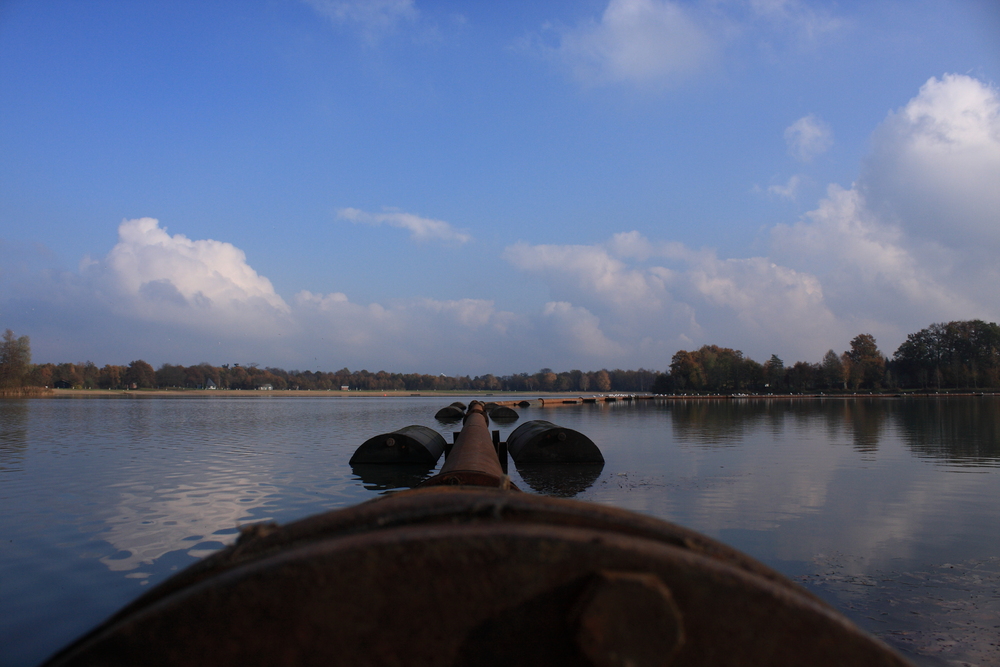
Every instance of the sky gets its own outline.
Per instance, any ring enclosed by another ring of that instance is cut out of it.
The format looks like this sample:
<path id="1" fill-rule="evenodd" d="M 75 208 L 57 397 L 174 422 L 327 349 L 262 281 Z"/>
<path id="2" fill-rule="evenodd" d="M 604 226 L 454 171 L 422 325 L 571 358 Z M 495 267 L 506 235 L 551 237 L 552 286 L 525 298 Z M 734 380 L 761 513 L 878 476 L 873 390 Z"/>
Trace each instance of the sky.
<path id="1" fill-rule="evenodd" d="M 30 336 L 34 362 L 241 363 L 301 370 L 368 369 L 453 375 L 623 368 L 666 369 L 676 351 L 712 344 L 739 349 L 752 359 L 819 362 L 829 348 L 841 353 L 859 333 L 872 333 L 887 357 L 911 334 L 937 321 L 1000 318 L 1000 5 L 988 0 L 813 2 L 802 0 L 597 0 L 478 3 L 414 0 L 101 1 L 0 0 L 0 328 Z"/>

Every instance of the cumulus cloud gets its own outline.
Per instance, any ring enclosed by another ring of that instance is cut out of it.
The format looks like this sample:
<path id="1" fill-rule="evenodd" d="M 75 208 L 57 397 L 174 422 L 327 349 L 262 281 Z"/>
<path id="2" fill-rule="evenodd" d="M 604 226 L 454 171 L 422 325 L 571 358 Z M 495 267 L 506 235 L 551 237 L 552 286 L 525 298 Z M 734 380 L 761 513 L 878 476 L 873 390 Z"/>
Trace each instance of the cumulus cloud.
<path id="1" fill-rule="evenodd" d="M 413 0 L 304 0 L 320 14 L 330 19 L 334 24 L 349 26 L 358 29 L 368 42 L 374 43 L 393 32 L 400 23 L 414 21 L 420 16 Z"/>
<path id="2" fill-rule="evenodd" d="M 823 281 L 828 301 L 842 319 L 852 318 L 892 336 L 898 342 L 905 333 L 939 320 L 976 318 L 998 319 L 1000 305 L 994 288 L 999 277 L 995 256 L 1000 242 L 1000 194 L 995 184 L 1000 182 L 1000 106 L 996 89 L 967 76 L 949 75 L 941 79 L 931 78 L 905 107 L 890 114 L 875 132 L 874 149 L 858 182 L 848 189 L 832 185 L 818 207 L 794 225 L 777 225 L 772 232 L 774 255 L 792 266 L 807 267 Z"/>
<path id="3" fill-rule="evenodd" d="M 412 239 L 420 242 L 434 240 L 460 244 L 470 241 L 472 237 L 466 232 L 457 230 L 448 223 L 444 221 L 421 217 L 410 213 L 403 212 L 393 208 L 385 208 L 382 213 L 371 213 L 353 208 L 344 208 L 339 210 L 337 214 L 338 218 L 353 222 L 377 226 L 384 224 L 409 231 Z"/>
<path id="4" fill-rule="evenodd" d="M 993 253 L 1000 249 L 1000 150 L 1000 94 L 996 88 L 968 76 L 947 75 L 940 79 L 931 78 L 906 106 L 890 114 L 874 134 L 874 150 L 867 162 L 858 186 L 868 202 L 882 217 L 897 222 L 910 234 L 935 241 L 947 246 L 968 249 L 985 246 Z"/>
<path id="5" fill-rule="evenodd" d="M 181 234 L 170 236 L 155 218 L 123 220 L 118 229 L 118 242 L 103 260 L 83 263 L 82 275 L 100 289 L 119 312 L 128 312 L 146 320 L 186 324 L 199 329 L 208 330 L 253 324 L 247 331 L 255 335 L 265 335 L 276 331 L 270 324 L 287 316 L 290 308 L 276 292 L 268 279 L 257 274 L 247 263 L 245 253 L 229 243 L 212 240 L 192 240 Z"/>
<path id="6" fill-rule="evenodd" d="M 830 340 L 836 329 L 833 318 L 823 301 L 822 287 L 814 276 L 777 265 L 764 258 L 719 259 L 713 250 L 693 250 L 678 243 L 656 243 L 633 231 L 616 235 L 603 244 L 566 246 L 516 244 L 507 248 L 503 256 L 518 269 L 542 278 L 563 308 L 580 307 L 599 321 L 602 328 L 628 355 L 650 345 L 659 349 L 705 339 L 706 333 L 714 332 L 714 341 L 726 345 L 726 336 L 742 339 L 749 350 L 759 354 L 772 347 L 799 349 L 802 340 Z"/>
<path id="7" fill-rule="evenodd" d="M 229 243 L 210 240 L 191 240 L 181 234 L 170 236 L 155 218 L 123 220 L 118 229 L 119 240 L 105 260 L 108 267 L 116 274 L 118 286 L 129 293 L 135 294 L 152 284 L 159 284 L 188 303 L 218 303 L 222 304 L 260 300 L 278 311 L 287 311 L 287 305 L 275 292 L 269 280 L 259 275 L 247 264 L 245 253 Z"/>
<path id="8" fill-rule="evenodd" d="M 827 151 L 833 145 L 833 135 L 830 126 L 812 113 L 797 120 L 784 131 L 784 137 L 790 154 L 801 161 L 808 162 Z"/>
<path id="9" fill-rule="evenodd" d="M 556 289 L 584 290 L 614 307 L 631 308 L 640 304 L 647 308 L 660 308 L 657 277 L 634 269 L 612 256 L 606 247 L 587 245 L 533 245 L 518 243 L 505 249 L 503 257 L 521 271 L 542 276 Z"/>
<path id="10" fill-rule="evenodd" d="M 699 70 L 711 59 L 716 46 L 714 39 L 686 6 L 669 0 L 611 0 L 599 20 L 588 20 L 574 27 L 560 31 L 558 44 L 552 53 L 584 84 L 600 84 L 624 82 L 646 85 L 657 85 L 689 75 Z"/>

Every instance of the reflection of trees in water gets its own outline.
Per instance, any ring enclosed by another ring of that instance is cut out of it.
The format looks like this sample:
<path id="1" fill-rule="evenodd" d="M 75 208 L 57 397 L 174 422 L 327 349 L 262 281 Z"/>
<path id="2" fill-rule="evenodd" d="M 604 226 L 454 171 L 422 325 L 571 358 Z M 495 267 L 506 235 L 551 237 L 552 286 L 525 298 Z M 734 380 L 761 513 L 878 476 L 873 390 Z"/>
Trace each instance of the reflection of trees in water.
<path id="1" fill-rule="evenodd" d="M 843 401 L 843 422 L 850 429 L 853 439 L 853 447 L 856 451 L 866 454 L 874 454 L 878 449 L 880 439 L 884 432 L 889 410 L 893 404 L 884 399 L 856 399 Z"/>
<path id="2" fill-rule="evenodd" d="M 604 464 L 554 464 L 550 465 L 520 466 L 516 470 L 529 487 L 537 493 L 550 496 L 571 498 L 588 489 L 600 477 Z"/>
<path id="3" fill-rule="evenodd" d="M 901 434 L 907 445 L 918 456 L 946 460 L 970 466 L 983 465 L 997 466 L 1000 461 L 1000 399 L 993 397 L 961 397 L 951 398 L 941 397 L 937 398 L 917 398 L 900 401 L 897 405 L 896 416 Z"/>
<path id="4" fill-rule="evenodd" d="M 758 423 L 774 413 L 773 401 L 754 400 L 700 399 L 669 401 L 674 438 L 678 441 L 707 447 L 738 446 L 748 431 L 752 431 Z"/>
<path id="5" fill-rule="evenodd" d="M 853 449 L 861 453 L 865 459 L 873 459 L 885 430 L 893 402 L 887 399 L 877 398 L 830 398 L 791 402 L 789 409 L 797 431 L 804 432 L 823 430 L 826 438 L 830 443 L 835 443 L 844 438 L 850 437 Z"/>
<path id="6" fill-rule="evenodd" d="M 23 459 L 27 448 L 27 425 L 28 405 L 27 400 L 5 399 L 0 401 L 0 471 L 20 469 L 20 463 Z"/>
<path id="7" fill-rule="evenodd" d="M 765 427 L 776 440 L 791 427 L 798 431 L 807 431 L 819 428 L 818 421 L 824 425 L 829 439 L 835 440 L 849 433 L 854 449 L 867 455 L 875 453 L 885 429 L 887 416 L 885 399 L 836 399 L 826 400 L 748 399 L 712 400 L 696 399 L 688 401 L 676 401 L 669 404 L 675 437 L 678 441 L 710 447 L 731 446 L 739 445 L 747 434 Z"/>

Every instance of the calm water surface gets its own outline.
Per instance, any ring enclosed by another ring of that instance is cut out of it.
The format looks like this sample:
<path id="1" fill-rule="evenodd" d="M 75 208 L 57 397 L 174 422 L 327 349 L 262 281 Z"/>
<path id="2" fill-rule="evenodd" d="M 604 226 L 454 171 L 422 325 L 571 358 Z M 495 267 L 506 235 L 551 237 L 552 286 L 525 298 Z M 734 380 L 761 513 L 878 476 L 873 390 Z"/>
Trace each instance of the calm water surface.
<path id="1" fill-rule="evenodd" d="M 525 419 L 546 419 L 589 435 L 607 459 L 602 470 L 561 470 L 557 475 L 520 474 L 511 463 L 511 479 L 524 490 L 619 506 L 683 524 L 737 547 L 810 588 L 858 623 L 924 665 L 1000 663 L 1000 398 L 976 398 L 680 401 L 657 401 L 524 409 L 517 423 L 499 426 L 503 437 Z M 351 505 L 421 479 L 350 468 L 348 458 L 368 437 L 411 424 L 430 425 L 450 437 L 456 426 L 438 423 L 432 415 L 453 398 L 140 398 L 0 400 L 0 664 L 33 665 L 172 573 L 234 540 L 239 525 L 268 520 L 288 522 L 316 512 Z"/>

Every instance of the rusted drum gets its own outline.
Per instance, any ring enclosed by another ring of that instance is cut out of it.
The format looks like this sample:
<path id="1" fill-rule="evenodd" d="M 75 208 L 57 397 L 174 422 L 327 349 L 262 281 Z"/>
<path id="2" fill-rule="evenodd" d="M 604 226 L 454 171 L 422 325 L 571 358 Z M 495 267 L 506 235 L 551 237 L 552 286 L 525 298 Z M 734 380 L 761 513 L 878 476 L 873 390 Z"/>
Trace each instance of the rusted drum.
<path id="1" fill-rule="evenodd" d="M 435 418 L 441 421 L 450 422 L 461 421 L 465 415 L 465 410 L 454 405 L 450 405 L 441 409 L 435 414 Z"/>
<path id="2" fill-rule="evenodd" d="M 374 436 L 361 445 L 355 452 L 350 460 L 350 464 L 400 464 L 423 463 L 435 464 L 445 449 L 445 440 L 438 432 L 428 427 L 417 425 L 410 425 L 393 432 Z"/>
<path id="3" fill-rule="evenodd" d="M 571 429 L 563 428 L 544 420 L 534 420 L 523 423 L 508 436 L 507 443 L 508 453 L 519 467 L 523 464 L 574 463 L 581 464 L 585 463 L 604 464 L 604 459 L 598 447 L 586 435 Z"/>
<path id="4" fill-rule="evenodd" d="M 403 492 L 287 525 L 246 531 L 235 545 L 205 559 L 158 586 L 49 661 L 46 665 L 187 665 L 191 664 L 266 665 L 559 665 L 792 666 L 904 666 L 908 663 L 882 644 L 861 632 L 822 601 L 763 565 L 726 546 L 684 528 L 614 508 L 490 489 L 433 488 Z"/>

